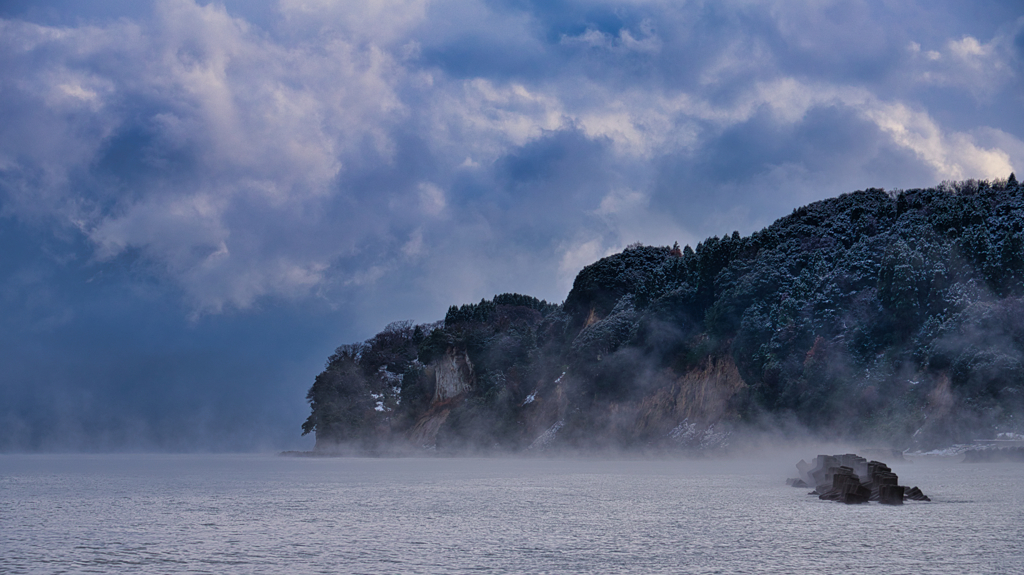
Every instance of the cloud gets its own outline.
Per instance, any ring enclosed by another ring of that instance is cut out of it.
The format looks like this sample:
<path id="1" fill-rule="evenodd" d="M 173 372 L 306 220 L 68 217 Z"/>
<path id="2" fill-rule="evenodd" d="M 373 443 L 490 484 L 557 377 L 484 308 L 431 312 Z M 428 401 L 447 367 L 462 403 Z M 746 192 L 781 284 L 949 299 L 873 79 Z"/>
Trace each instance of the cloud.
<path id="1" fill-rule="evenodd" d="M 500 185 L 502 166 L 511 166 L 536 142 L 548 142 L 548 154 L 594 154 L 618 172 L 610 181 L 574 193 L 540 162 L 531 166 L 547 183 L 541 205 L 554 193 L 573 198 L 571 209 L 598 215 L 617 189 L 650 198 L 653 188 L 644 188 L 668 165 L 684 165 L 714 148 L 722 137 L 770 112 L 776 131 L 801 125 L 818 108 L 845 107 L 932 171 L 936 180 L 1002 176 L 1012 167 L 1006 149 L 1020 140 L 1010 132 L 997 145 L 981 146 L 971 133 L 942 126 L 921 104 L 879 94 L 861 75 L 838 76 L 810 61 L 828 55 L 830 65 L 877 62 L 892 56 L 891 41 L 866 42 L 862 34 L 881 16 L 869 4 L 741 5 L 708 14 L 647 2 L 587 16 L 465 1 L 455 11 L 413 0 L 350 4 L 325 0 L 285 0 L 276 5 L 282 24 L 272 29 L 260 28 L 216 4 L 156 1 L 151 20 L 118 20 L 81 26 L 41 26 L 30 22 L 3 20 L 6 53 L 3 80 L 16 112 L 0 143 L 6 211 L 20 217 L 47 217 L 81 231 L 94 245 L 97 262 L 132 253 L 157 264 L 165 279 L 179 285 L 195 311 L 247 308 L 266 297 L 302 298 L 323 291 L 324 285 L 368 285 L 397 269 L 394 262 L 371 262 L 371 244 L 395 244 L 391 254 L 419 254 L 432 242 L 447 242 L 431 225 L 444 225 L 483 217 L 489 234 L 507 234 L 524 226 L 461 196 L 467 168 L 525 202 L 534 201 Z M 960 74 L 969 82 L 1007 74 L 1012 32 L 1002 32 L 986 42 L 965 34 L 948 40 L 938 58 L 947 80 Z M 535 74 L 499 73 L 507 58 L 487 51 L 511 44 L 540 67 Z M 701 232 L 659 223 L 658 232 L 631 223 L 641 239 L 663 241 L 669 230 L 689 241 Z M 693 70 L 689 84 L 658 78 L 686 50 L 685 69 Z M 766 167 L 762 174 L 807 174 L 827 166 L 801 166 L 800 159 Z M 918 66 L 921 82 L 936 82 L 935 58 L 910 58 L 895 65 Z M 492 73 L 474 76 L 459 51 L 468 41 Z M 554 252 L 581 231 L 535 234 Z M 671 219 L 671 212 L 635 205 L 629 220 Z M 564 147 L 556 134 L 576 134 L 600 145 Z M 709 18 L 709 28 L 694 27 L 687 18 Z M 295 239 L 304 228 L 319 242 Z M 716 24 L 743 33 L 722 36 Z M 447 224 L 422 222 L 446 214 Z M 466 254 L 468 263 L 487 253 Z"/>
<path id="2" fill-rule="evenodd" d="M 434 122 L 458 145 L 464 145 L 469 142 L 476 142 L 478 160 L 493 162 L 501 153 L 507 153 L 510 148 L 522 146 L 542 136 L 545 132 L 564 128 L 565 118 L 558 99 L 549 95 L 532 92 L 522 85 L 517 83 L 498 85 L 486 79 L 478 78 L 455 83 L 436 112 L 440 115 Z"/>
<path id="3" fill-rule="evenodd" d="M 581 46 L 612 51 L 627 52 L 656 53 L 660 51 L 662 43 L 655 32 L 653 23 L 648 19 L 641 21 L 636 32 L 624 27 L 619 29 L 617 34 L 613 35 L 590 27 L 584 32 L 575 36 L 565 34 L 561 36 L 560 43 L 569 46 Z"/>
<path id="4" fill-rule="evenodd" d="M 1020 18 L 1009 30 L 999 33 L 985 41 L 970 35 L 947 39 L 945 44 L 924 51 L 919 43 L 913 42 L 908 47 L 918 66 L 917 80 L 923 83 L 958 88 L 968 91 L 976 100 L 988 100 L 1001 90 L 1015 85 L 1019 86 L 1022 79 L 1019 70 L 1020 59 L 1014 40 L 1024 28 L 1024 18 Z"/>
<path id="5" fill-rule="evenodd" d="M 576 276 L 582 268 L 602 258 L 614 254 L 613 250 L 604 247 L 600 238 L 592 238 L 587 240 L 583 239 L 568 243 L 561 248 L 561 256 L 558 268 L 558 278 L 560 286 L 568 293 L 572 286 Z"/>
<path id="6" fill-rule="evenodd" d="M 315 284 L 333 253 L 289 253 L 287 264 L 266 244 L 280 239 L 233 230 L 233 220 L 249 220 L 247 212 L 268 210 L 300 227 L 305 217 L 336 190 L 331 187 L 347 156 L 370 153 L 386 163 L 393 151 L 387 127 L 402 117 L 402 106 L 392 89 L 400 72 L 391 57 L 372 46 L 359 48 L 338 37 L 315 47 L 277 45 L 216 5 L 200 6 L 184 0 L 158 2 L 157 15 L 142 34 L 138 25 L 115 23 L 104 29 L 47 28 L 25 23 L 4 22 L 11 43 L 21 49 L 15 65 L 47 55 L 40 68 L 6 80 L 16 95 L 28 100 L 40 96 L 41 105 L 29 110 L 40 119 L 5 138 L 6 143 L 47 124 L 53 140 L 18 153 L 8 152 L 8 172 L 46 175 L 45 181 L 9 186 L 20 209 L 43 211 L 55 202 L 63 208 L 52 215 L 80 228 L 96 245 L 98 259 L 107 260 L 133 249 L 159 263 L 201 309 L 217 311 L 228 305 L 245 308 L 264 295 L 298 296 Z M 115 173 L 98 174 L 90 168 L 112 163 L 116 154 L 130 157 L 127 171 L 123 161 Z M 94 192 L 81 187 L 82 179 L 92 187 L 104 187 Z"/>
<path id="7" fill-rule="evenodd" d="M 977 146 L 970 135 L 957 132 L 945 134 L 932 118 L 923 112 L 910 110 L 906 105 L 873 102 L 865 106 L 864 114 L 893 139 L 895 143 L 914 151 L 917 156 L 933 168 L 940 179 L 960 180 L 968 177 L 997 178 L 1012 171 L 1008 154 L 1000 149 L 984 149 Z"/>
<path id="8" fill-rule="evenodd" d="M 285 27 L 294 34 L 305 36 L 312 30 L 329 37 L 335 36 L 344 37 L 357 44 L 367 42 L 380 46 L 391 46 L 407 43 L 410 32 L 426 20 L 429 2 L 425 0 L 370 0 L 359 2 L 351 2 L 344 0 L 281 0 L 277 6 L 286 22 Z"/>
<path id="9" fill-rule="evenodd" d="M 693 244 L 710 235 L 753 231 L 804 203 L 865 187 L 917 187 L 948 179 L 1005 177 L 1024 163 L 1024 118 L 1020 111 L 1024 23 L 1014 3 L 986 2 L 974 8 L 955 2 L 669 2 L 424 0 L 213 2 L 155 0 L 123 13 L 109 5 L 42 0 L 33 7 L 0 7 L 0 238 L 17 254 L 44 243 L 48 251 L 13 263 L 0 288 L 8 314 L 39 326 L 38 334 L 82 329 L 122 298 L 143 311 L 154 306 L 199 331 L 249 318 L 269 330 L 285 310 L 312 309 L 344 316 L 320 347 L 328 351 L 342 341 L 361 339 L 394 319 L 436 320 L 448 306 L 511 290 L 560 302 L 580 268 L 629 244 Z"/>
<path id="10" fill-rule="evenodd" d="M 432 216 L 439 216 L 445 208 L 447 203 L 444 191 L 435 185 L 424 182 L 419 185 L 421 210 L 427 215 Z"/>

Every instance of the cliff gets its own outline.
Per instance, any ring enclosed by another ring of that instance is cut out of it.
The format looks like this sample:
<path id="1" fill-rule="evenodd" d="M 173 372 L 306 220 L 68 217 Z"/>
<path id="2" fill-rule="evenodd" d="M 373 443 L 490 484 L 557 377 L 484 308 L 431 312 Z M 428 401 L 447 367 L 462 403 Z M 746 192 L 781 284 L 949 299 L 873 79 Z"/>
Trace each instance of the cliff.
<path id="1" fill-rule="evenodd" d="M 738 233 L 706 239 L 694 248 L 633 246 L 584 268 L 561 306 L 514 293 L 450 308 L 443 321 L 425 325 L 397 322 L 366 342 L 340 347 L 309 391 L 311 413 L 302 430 L 317 433 L 317 447 L 344 444 L 371 451 L 403 445 L 411 448 L 513 450 L 616 448 L 694 449 L 725 446 L 732 430 L 783 420 L 832 438 L 862 439 L 923 448 L 1003 432 L 1019 432 L 1024 408 L 1024 191 L 1014 180 L 948 183 L 936 188 L 889 192 L 871 188 L 811 204 L 744 238 Z"/>
<path id="2" fill-rule="evenodd" d="M 466 352 L 449 348 L 441 359 L 437 360 L 432 370 L 435 377 L 433 398 L 428 408 L 418 419 L 409 433 L 408 438 L 412 445 L 428 448 L 435 447 L 438 432 L 447 420 L 451 412 L 465 396 L 473 391 L 474 381 L 472 364 Z"/>

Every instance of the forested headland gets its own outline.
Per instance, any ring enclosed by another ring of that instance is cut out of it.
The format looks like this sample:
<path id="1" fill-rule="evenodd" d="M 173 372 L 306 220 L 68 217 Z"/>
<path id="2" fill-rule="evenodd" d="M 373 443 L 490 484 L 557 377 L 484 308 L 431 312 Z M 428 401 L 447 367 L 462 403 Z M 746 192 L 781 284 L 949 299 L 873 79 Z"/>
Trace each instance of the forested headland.
<path id="1" fill-rule="evenodd" d="M 947 182 L 935 188 L 895 191 L 863 190 L 806 205 L 754 234 L 712 237 L 691 248 L 634 245 L 583 268 L 563 304 L 552 304 L 526 295 L 504 294 L 476 303 L 451 307 L 442 321 L 429 324 L 394 322 L 368 341 L 339 346 L 308 392 L 311 413 L 301 430 L 316 434 L 316 451 L 385 452 L 391 450 L 529 450 L 613 448 L 669 450 L 721 447 L 735 430 L 796 429 L 828 439 L 847 439 L 921 450 L 1024 429 L 1024 190 L 1012 174 L 1007 180 Z"/>

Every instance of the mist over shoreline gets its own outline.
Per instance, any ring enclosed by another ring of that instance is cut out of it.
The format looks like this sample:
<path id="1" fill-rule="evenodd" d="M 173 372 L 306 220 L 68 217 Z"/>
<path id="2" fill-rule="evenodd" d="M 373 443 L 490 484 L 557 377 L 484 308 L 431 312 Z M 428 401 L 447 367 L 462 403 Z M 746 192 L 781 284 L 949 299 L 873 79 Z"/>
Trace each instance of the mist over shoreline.
<path id="1" fill-rule="evenodd" d="M 627 450 L 700 452 L 725 450 L 737 438 L 760 434 L 862 442 L 881 447 L 921 451 L 1003 435 L 1024 438 L 1024 323 L 1024 191 L 1012 173 L 1007 180 L 947 183 L 937 188 L 900 191 L 864 190 L 804 206 L 755 234 L 707 238 L 694 248 L 633 246 L 583 268 L 565 302 L 557 305 L 519 294 L 503 294 L 476 304 L 451 306 L 443 322 L 420 325 L 397 321 L 366 342 L 338 347 L 306 396 L 313 410 L 302 429 L 317 436 L 316 452 L 515 451 Z"/>

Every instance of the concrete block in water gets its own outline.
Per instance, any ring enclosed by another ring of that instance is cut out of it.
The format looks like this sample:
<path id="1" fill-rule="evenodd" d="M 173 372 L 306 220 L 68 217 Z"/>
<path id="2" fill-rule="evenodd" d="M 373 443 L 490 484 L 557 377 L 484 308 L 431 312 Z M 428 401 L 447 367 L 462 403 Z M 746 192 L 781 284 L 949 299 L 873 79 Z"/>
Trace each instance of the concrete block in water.
<path id="1" fill-rule="evenodd" d="M 843 454 L 834 456 L 824 455 L 817 455 L 813 468 L 802 459 L 797 466 L 801 476 L 812 480 L 816 489 L 810 493 L 818 495 L 821 500 L 840 501 L 849 504 L 864 503 L 870 501 L 878 501 L 885 504 L 896 505 L 902 504 L 905 499 L 920 501 L 931 501 L 916 487 L 909 489 L 898 485 L 898 476 L 884 463 L 877 461 L 869 461 L 855 454 Z M 787 484 L 797 486 L 800 479 L 788 479 Z"/>
<path id="2" fill-rule="evenodd" d="M 931 501 L 929 497 L 923 494 L 919 488 L 916 486 L 905 492 L 905 499 L 908 499 L 916 501 Z"/>
<path id="3" fill-rule="evenodd" d="M 879 486 L 878 493 L 878 500 L 880 504 L 897 505 L 903 505 L 905 487 L 893 484 L 884 484 Z"/>

